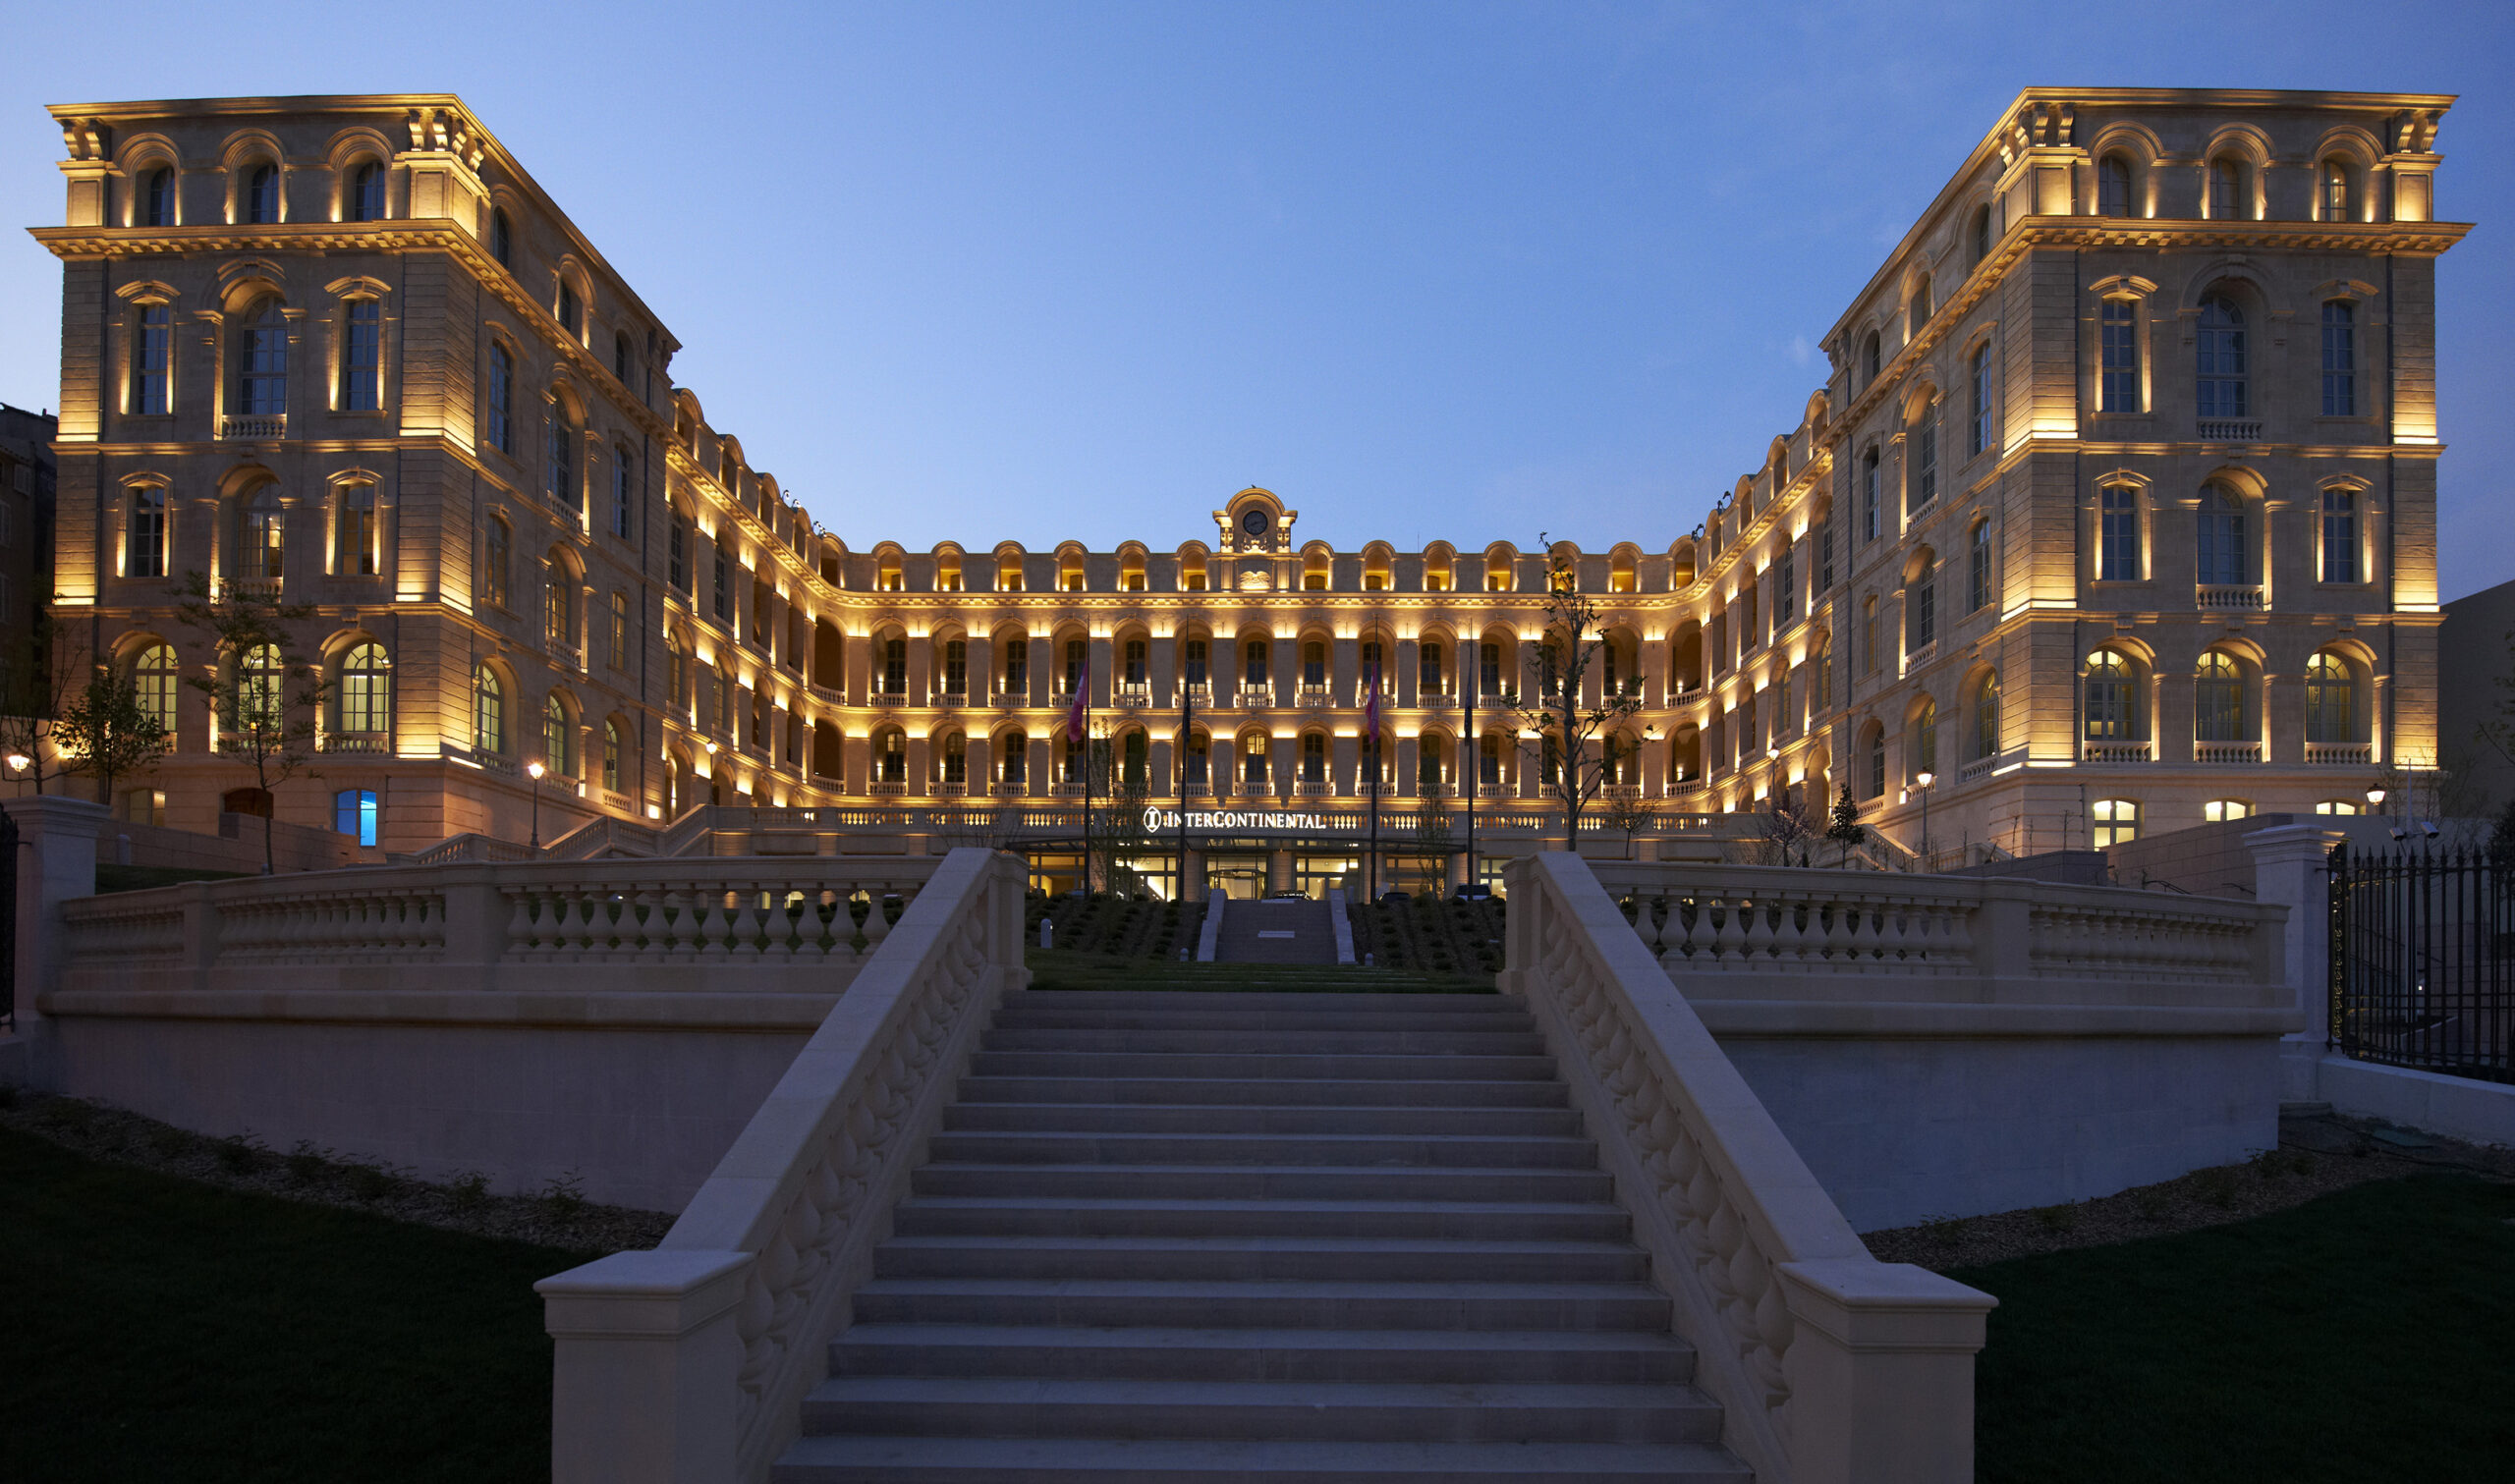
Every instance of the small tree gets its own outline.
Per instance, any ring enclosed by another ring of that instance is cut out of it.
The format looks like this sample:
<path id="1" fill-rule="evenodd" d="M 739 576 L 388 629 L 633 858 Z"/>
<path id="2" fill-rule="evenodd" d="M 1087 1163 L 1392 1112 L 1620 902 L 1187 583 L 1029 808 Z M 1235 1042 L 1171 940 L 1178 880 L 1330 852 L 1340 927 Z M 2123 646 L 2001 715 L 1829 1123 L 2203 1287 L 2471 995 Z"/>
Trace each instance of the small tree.
<path id="1" fill-rule="evenodd" d="M 1563 807 L 1565 850 L 1577 852 L 1580 812 L 1604 788 L 1614 761 L 1603 746 L 1593 748 L 1592 742 L 1611 739 L 1617 726 L 1641 707 L 1639 694 L 1602 692 L 1599 705 L 1582 705 L 1583 681 L 1592 668 L 1604 668 L 1606 637 L 1596 601 L 1580 590 L 1573 563 L 1549 550 L 1547 587 L 1543 608 L 1546 635 L 1530 660 L 1525 698 L 1505 697 L 1505 707 L 1516 715 L 1523 735 L 1534 734 L 1525 746 L 1555 766 L 1547 787 Z M 1545 532 L 1539 532 L 1539 544 L 1550 546 Z"/>
<path id="2" fill-rule="evenodd" d="M 1636 834 L 1651 825 L 1659 809 L 1655 801 L 1637 796 L 1610 796 L 1602 806 L 1602 818 L 1609 827 L 1621 831 L 1625 837 L 1627 849 L 1626 858 L 1633 858 Z"/>
<path id="3" fill-rule="evenodd" d="M 80 695 L 66 708 L 53 730 L 53 739 L 64 759 L 64 771 L 96 778 L 100 802 L 112 805 L 118 779 L 147 771 L 170 746 L 171 738 L 165 725 L 142 704 L 133 678 L 99 666 Z"/>
<path id="4" fill-rule="evenodd" d="M 1792 852 L 1815 835 L 1814 820 L 1808 806 L 1793 795 L 1785 793 L 1770 799 L 1759 821 L 1764 838 L 1780 865 L 1790 865 Z"/>
<path id="5" fill-rule="evenodd" d="M 1830 821 L 1823 838 L 1837 843 L 1840 852 L 1846 859 L 1850 851 L 1865 843 L 1869 832 L 1860 822 L 1860 809 L 1848 785 L 1841 789 L 1840 794 L 1830 812 Z"/>
<path id="6" fill-rule="evenodd" d="M 217 730 L 219 751 L 252 768 L 265 800 L 264 874 L 274 874 L 273 821 L 277 786 L 299 776 L 313 777 L 317 716 L 330 688 L 297 647 L 290 626 L 313 616 L 312 605 L 279 603 L 250 587 L 227 583 L 214 590 L 203 574 L 192 571 L 175 590 L 180 621 L 212 636 L 219 661 L 212 675 L 186 677 L 185 684 L 208 698 Z"/>

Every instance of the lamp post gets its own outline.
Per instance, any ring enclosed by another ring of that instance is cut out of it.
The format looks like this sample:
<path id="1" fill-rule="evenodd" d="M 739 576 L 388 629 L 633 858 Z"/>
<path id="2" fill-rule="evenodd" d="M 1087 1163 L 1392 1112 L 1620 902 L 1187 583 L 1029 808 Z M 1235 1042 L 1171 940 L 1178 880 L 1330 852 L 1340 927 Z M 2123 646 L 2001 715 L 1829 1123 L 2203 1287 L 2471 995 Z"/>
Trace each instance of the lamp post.
<path id="1" fill-rule="evenodd" d="M 2386 789 L 2379 785 L 2369 787 L 2365 795 L 2371 814 L 2379 812 L 2387 795 Z"/>
<path id="2" fill-rule="evenodd" d="M 24 782 L 24 776 L 32 765 L 32 758 L 26 753 L 14 751 L 6 755 L 5 761 L 10 771 L 20 777 L 20 781 Z"/>
<path id="3" fill-rule="evenodd" d="M 537 760 L 529 764 L 527 770 L 531 780 L 532 794 L 531 846 L 537 852 L 538 846 L 537 817 L 539 783 L 546 771 L 544 764 Z"/>
<path id="4" fill-rule="evenodd" d="M 1934 780 L 1934 773 L 1926 769 L 1918 774 L 1916 779 L 1921 796 L 1922 809 L 1922 833 L 1921 842 L 1925 867 L 1928 868 L 1928 797 Z"/>

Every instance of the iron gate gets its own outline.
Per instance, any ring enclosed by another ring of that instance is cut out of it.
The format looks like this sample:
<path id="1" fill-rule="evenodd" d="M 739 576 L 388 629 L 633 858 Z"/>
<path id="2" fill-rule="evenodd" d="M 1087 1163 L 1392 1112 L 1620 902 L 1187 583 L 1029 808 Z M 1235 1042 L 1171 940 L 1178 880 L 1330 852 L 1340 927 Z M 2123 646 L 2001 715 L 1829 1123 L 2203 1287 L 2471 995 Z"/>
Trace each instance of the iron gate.
<path id="1" fill-rule="evenodd" d="M 17 949 L 19 851 L 19 829 L 13 816 L 0 810 L 0 1024 L 14 1029 Z"/>
<path id="2" fill-rule="evenodd" d="M 2515 1059 L 2510 1059 L 2510 1031 L 2515 1031 L 2515 861 L 2496 861 L 2478 850 L 2357 854 L 2342 844 L 2328 857 L 2330 939 L 2330 1045 L 2356 1059 L 2496 1082 L 2515 1082 Z"/>

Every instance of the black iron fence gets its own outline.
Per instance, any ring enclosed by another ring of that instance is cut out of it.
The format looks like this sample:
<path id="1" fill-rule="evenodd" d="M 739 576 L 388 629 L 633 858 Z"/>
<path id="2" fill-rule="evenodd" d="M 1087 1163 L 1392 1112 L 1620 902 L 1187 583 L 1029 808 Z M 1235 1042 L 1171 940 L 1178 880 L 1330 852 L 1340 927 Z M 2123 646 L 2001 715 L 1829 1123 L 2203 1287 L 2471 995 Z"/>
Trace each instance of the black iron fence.
<path id="1" fill-rule="evenodd" d="M 18 900 L 19 829 L 13 816 L 0 811 L 0 1024 L 14 1028 L 16 985 Z"/>
<path id="2" fill-rule="evenodd" d="M 2413 851 L 2390 854 L 2354 852 L 2344 844 L 2329 854 L 2330 1044 L 2355 1059 L 2498 1082 L 2515 1082 L 2515 860 L 2496 861 L 2481 851 Z"/>

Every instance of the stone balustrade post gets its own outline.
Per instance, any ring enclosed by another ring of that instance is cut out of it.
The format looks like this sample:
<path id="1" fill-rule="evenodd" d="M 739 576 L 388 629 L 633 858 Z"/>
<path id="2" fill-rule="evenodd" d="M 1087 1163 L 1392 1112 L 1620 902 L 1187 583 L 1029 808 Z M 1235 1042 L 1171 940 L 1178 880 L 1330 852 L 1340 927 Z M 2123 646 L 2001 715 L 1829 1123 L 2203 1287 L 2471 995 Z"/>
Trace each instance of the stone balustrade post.
<path id="1" fill-rule="evenodd" d="M 1937 1484 L 1974 1478 L 1974 1358 L 1984 1346 L 1991 1297 L 1914 1265 L 1837 1258 L 1782 1263 L 1777 1269 L 1796 1329 L 1785 1362 L 1791 1381 L 1790 1477 L 1798 1484 Z"/>
<path id="2" fill-rule="evenodd" d="M 0 800 L 20 831 L 15 927 L 15 1032 L 39 1051 L 44 1027 L 41 997 L 55 987 L 67 953 L 60 907 L 67 900 L 94 896 L 96 853 L 100 833 L 111 821 L 105 805 L 57 795 Z M 44 1071 L 32 1049 L 28 1073 L 39 1082 Z"/>
<path id="3" fill-rule="evenodd" d="M 210 900 L 208 882 L 192 882 L 180 886 L 183 899 L 183 966 L 191 980 L 190 987 L 197 992 L 210 988 L 210 972 L 215 967 L 220 946 L 222 917 L 215 904 Z"/>
<path id="4" fill-rule="evenodd" d="M 1986 882 L 1972 927 L 1977 974 L 1987 980 L 2023 980 L 2031 974 L 2031 888 L 2015 882 Z"/>
<path id="5" fill-rule="evenodd" d="M 496 867 L 482 865 L 448 868 L 441 880 L 445 914 L 443 962 L 476 969 L 480 977 L 475 988 L 491 989 L 495 967 L 505 951 L 511 909 L 498 888 Z"/>
<path id="6" fill-rule="evenodd" d="M 736 1484 L 743 1347 L 734 1316 L 753 1256 L 737 1251 L 661 1249 L 619 1252 L 535 1284 L 545 1305 L 545 1328 L 555 1341 L 551 1456 L 553 1484 Z"/>
<path id="7" fill-rule="evenodd" d="M 2317 1067 L 2325 1049 L 2327 1030 L 2321 1012 L 2327 998 L 2329 969 L 2327 859 L 2331 849 L 2345 838 L 2344 831 L 2309 825 L 2289 825 L 2247 833 L 2242 841 L 2253 855 L 2257 903 L 2287 907 L 2285 924 L 2257 930 L 2279 950 L 2277 976 L 2286 986 L 2298 1018 L 2282 1042 L 2282 1099 L 2302 1102 L 2319 1100 Z"/>

